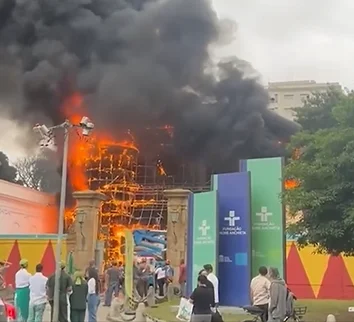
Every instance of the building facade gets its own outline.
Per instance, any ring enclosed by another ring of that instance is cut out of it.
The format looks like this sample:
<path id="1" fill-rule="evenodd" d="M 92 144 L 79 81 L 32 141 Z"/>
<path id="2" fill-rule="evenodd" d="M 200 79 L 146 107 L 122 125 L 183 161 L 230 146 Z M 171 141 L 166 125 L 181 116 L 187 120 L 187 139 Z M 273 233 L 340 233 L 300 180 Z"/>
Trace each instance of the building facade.
<path id="1" fill-rule="evenodd" d="M 325 92 L 331 87 L 336 89 L 341 90 L 341 85 L 338 83 L 318 83 L 312 80 L 308 80 L 306 81 L 299 81 L 277 82 L 269 82 L 267 87 L 270 97 L 270 101 L 269 108 L 281 116 L 289 120 L 294 120 L 295 116 L 294 108 L 302 107 L 304 103 L 313 93 L 320 92 Z"/>

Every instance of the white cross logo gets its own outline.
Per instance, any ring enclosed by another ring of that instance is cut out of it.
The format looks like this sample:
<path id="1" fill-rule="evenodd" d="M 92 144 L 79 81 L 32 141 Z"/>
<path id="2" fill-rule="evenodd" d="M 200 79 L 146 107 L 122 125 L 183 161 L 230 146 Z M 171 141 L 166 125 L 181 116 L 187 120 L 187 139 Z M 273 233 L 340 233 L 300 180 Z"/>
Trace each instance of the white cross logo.
<path id="1" fill-rule="evenodd" d="M 229 226 L 231 227 L 235 227 L 236 223 L 235 222 L 241 219 L 239 218 L 241 217 L 236 217 L 235 215 L 235 211 L 229 211 L 229 216 L 224 218 L 225 221 L 228 221 Z"/>
<path id="2" fill-rule="evenodd" d="M 208 231 L 210 228 L 210 226 L 207 226 L 207 221 L 205 220 L 203 220 L 201 226 L 200 225 L 199 229 L 201 232 L 202 236 L 206 236 Z"/>
<path id="3" fill-rule="evenodd" d="M 268 216 L 272 216 L 273 214 L 269 212 L 268 213 L 267 207 L 263 206 L 262 208 L 261 206 L 261 211 L 260 213 L 256 213 L 256 216 L 260 217 L 262 223 L 263 222 L 268 222 Z"/>

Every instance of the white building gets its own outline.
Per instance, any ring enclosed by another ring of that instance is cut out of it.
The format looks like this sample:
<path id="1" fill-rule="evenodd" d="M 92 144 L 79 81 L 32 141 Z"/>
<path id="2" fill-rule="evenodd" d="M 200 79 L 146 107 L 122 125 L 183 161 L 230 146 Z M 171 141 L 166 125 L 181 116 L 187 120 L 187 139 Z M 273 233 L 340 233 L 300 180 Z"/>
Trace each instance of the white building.
<path id="1" fill-rule="evenodd" d="M 316 81 L 310 80 L 306 81 L 299 81 L 277 82 L 269 82 L 267 87 L 270 97 L 270 101 L 269 108 L 281 116 L 290 120 L 294 120 L 295 113 L 292 108 L 302 107 L 305 100 L 310 97 L 311 94 L 317 92 L 326 92 L 330 86 L 331 87 L 341 90 L 341 85 L 338 83 L 316 83 Z"/>

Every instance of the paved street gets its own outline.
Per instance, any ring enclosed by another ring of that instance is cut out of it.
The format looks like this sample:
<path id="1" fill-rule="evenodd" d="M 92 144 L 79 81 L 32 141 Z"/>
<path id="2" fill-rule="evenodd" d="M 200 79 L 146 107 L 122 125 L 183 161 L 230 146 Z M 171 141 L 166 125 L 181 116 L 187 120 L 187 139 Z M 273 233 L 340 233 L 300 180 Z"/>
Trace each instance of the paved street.
<path id="1" fill-rule="evenodd" d="M 100 322 L 104 322 L 106 321 L 106 317 L 109 312 L 109 309 L 111 309 L 107 307 L 103 307 L 102 305 L 100 305 L 98 311 L 97 321 Z M 51 306 L 47 305 L 43 320 L 43 322 L 50 322 L 50 307 Z M 86 320 L 87 322 L 87 317 Z"/>

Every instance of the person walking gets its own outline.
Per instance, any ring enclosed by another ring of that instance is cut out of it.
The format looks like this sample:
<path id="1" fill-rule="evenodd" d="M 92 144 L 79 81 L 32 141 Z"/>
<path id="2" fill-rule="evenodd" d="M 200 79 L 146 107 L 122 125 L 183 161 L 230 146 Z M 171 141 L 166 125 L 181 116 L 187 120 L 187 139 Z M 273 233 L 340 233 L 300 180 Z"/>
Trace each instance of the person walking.
<path id="1" fill-rule="evenodd" d="M 277 322 L 281 322 L 285 319 L 286 315 L 287 307 L 287 288 L 284 280 L 280 278 L 279 272 L 277 268 L 269 268 L 270 288 L 269 316 L 268 321 Z"/>
<path id="2" fill-rule="evenodd" d="M 104 306 L 110 307 L 111 306 L 113 294 L 116 298 L 118 296 L 120 287 L 120 283 L 122 272 L 121 268 L 119 267 L 118 266 L 116 261 L 113 261 L 111 267 L 107 269 L 105 276 L 106 286 L 105 299 Z"/>
<path id="3" fill-rule="evenodd" d="M 271 283 L 267 277 L 268 271 L 266 267 L 263 266 L 259 268 L 259 274 L 253 278 L 250 284 L 250 290 L 251 304 L 260 308 L 263 312 L 261 318 L 262 322 L 268 322 L 268 311 L 270 295 L 270 285 Z"/>
<path id="4" fill-rule="evenodd" d="M 158 295 L 161 297 L 165 296 L 164 295 L 164 287 L 165 283 L 166 273 L 163 267 L 161 265 L 156 269 L 155 273 L 157 281 L 158 291 Z"/>
<path id="5" fill-rule="evenodd" d="M 27 322 L 28 317 L 29 313 L 30 291 L 29 286 L 29 282 L 31 275 L 27 270 L 28 266 L 28 260 L 22 259 L 19 264 L 21 269 L 15 274 L 15 305 L 20 322 L 21 321 Z"/>
<path id="6" fill-rule="evenodd" d="M 198 275 L 198 286 L 194 290 L 191 295 L 189 300 L 193 305 L 193 309 L 191 318 L 191 322 L 211 322 L 212 317 L 212 313 L 211 309 L 214 305 L 215 302 L 213 289 L 206 286 L 208 278 L 204 275 Z"/>
<path id="7" fill-rule="evenodd" d="M 86 313 L 86 307 L 88 292 L 88 286 L 83 273 L 84 272 L 78 271 L 74 273 L 72 291 L 70 295 L 70 322 L 84 322 Z"/>
<path id="8" fill-rule="evenodd" d="M 97 312 L 99 304 L 99 282 L 97 270 L 93 268 L 88 270 L 88 295 L 87 300 L 88 318 L 88 322 L 97 322 Z"/>
<path id="9" fill-rule="evenodd" d="M 59 322 L 68 322 L 68 296 L 72 291 L 72 280 L 70 276 L 66 273 L 65 269 L 66 265 L 64 261 L 60 263 L 61 269 L 59 281 L 59 314 L 58 318 Z M 50 276 L 47 282 L 47 295 L 51 309 L 51 321 L 53 321 L 54 298 L 55 282 L 55 273 Z"/>
<path id="10" fill-rule="evenodd" d="M 184 259 L 181 259 L 179 269 L 179 278 L 178 280 L 180 288 L 180 293 L 181 297 L 186 297 L 186 275 L 187 275 L 185 262 Z"/>
<path id="11" fill-rule="evenodd" d="M 219 299 L 219 281 L 217 277 L 213 272 L 213 268 L 211 264 L 207 264 L 203 267 L 207 274 L 207 279 L 213 284 L 214 290 L 215 307 L 217 308 L 218 307 Z"/>
<path id="12" fill-rule="evenodd" d="M 30 277 L 29 282 L 30 297 L 29 308 L 29 313 L 28 322 L 43 322 L 43 316 L 45 309 L 47 301 L 46 286 L 48 278 L 42 274 L 43 268 L 43 264 L 36 264 L 36 273 Z"/>

